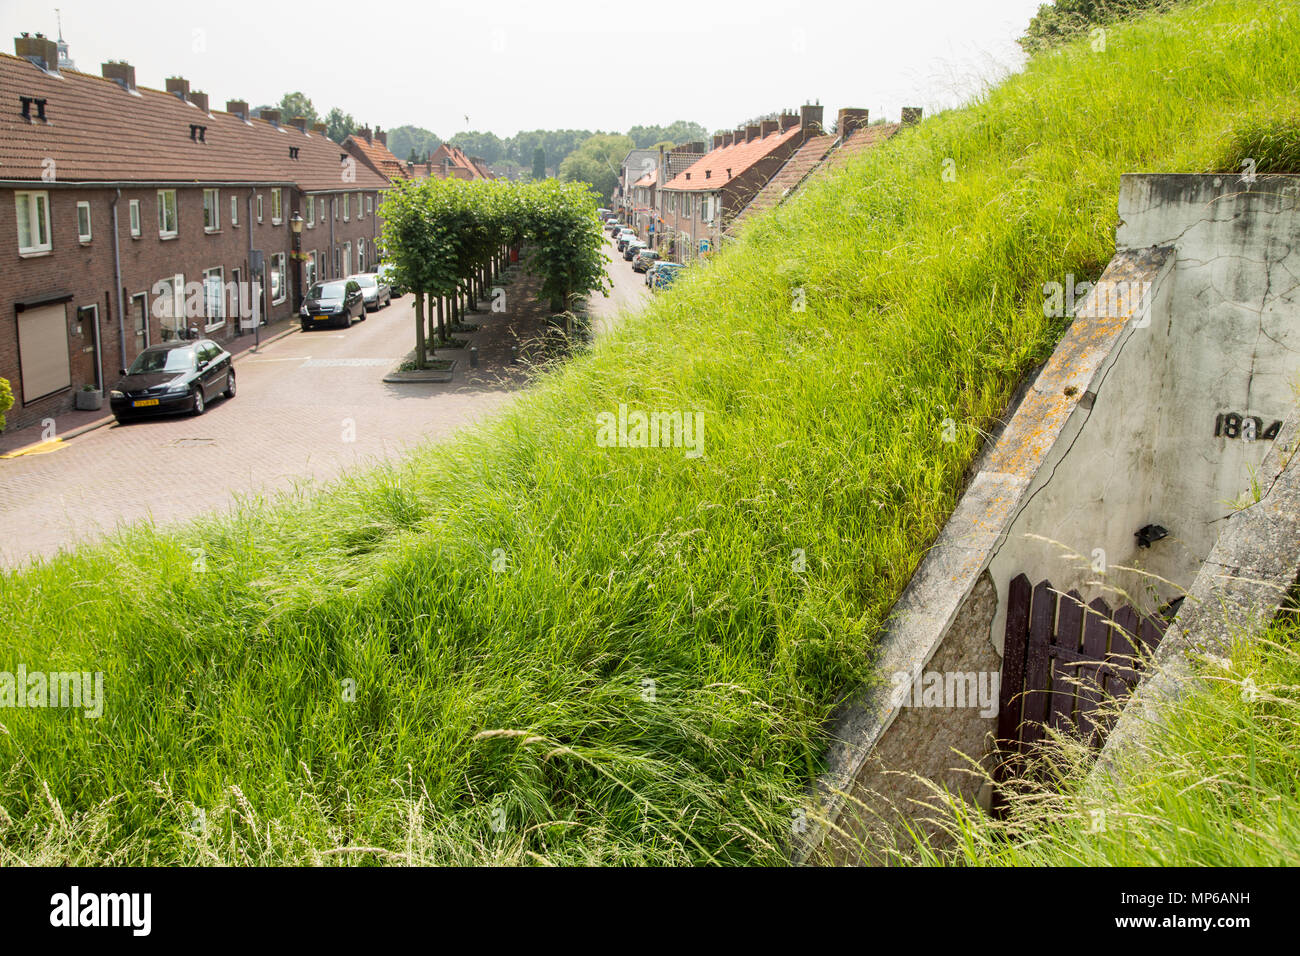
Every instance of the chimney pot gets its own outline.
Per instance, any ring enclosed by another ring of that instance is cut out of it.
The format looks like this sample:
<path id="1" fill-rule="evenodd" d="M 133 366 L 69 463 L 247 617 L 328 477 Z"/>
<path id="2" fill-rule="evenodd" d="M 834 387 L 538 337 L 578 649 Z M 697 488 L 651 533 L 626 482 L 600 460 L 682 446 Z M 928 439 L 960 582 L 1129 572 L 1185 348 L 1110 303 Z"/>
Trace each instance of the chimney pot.
<path id="1" fill-rule="evenodd" d="M 846 138 L 856 131 L 867 126 L 868 122 L 869 111 L 861 108 L 843 108 L 838 111 L 837 120 L 837 133 L 841 139 Z"/>
<path id="2" fill-rule="evenodd" d="M 166 79 L 165 87 L 167 92 L 174 95 L 183 100 L 187 99 L 189 92 L 189 81 L 180 77 L 171 77 Z"/>
<path id="3" fill-rule="evenodd" d="M 800 109 L 800 126 L 811 132 L 815 131 L 820 132 L 823 127 L 823 107 L 819 104 L 805 104 Z"/>
<path id="4" fill-rule="evenodd" d="M 108 62 L 102 64 L 101 68 L 103 77 L 112 80 L 122 86 L 124 90 L 132 91 L 136 89 L 135 68 L 126 62 Z"/>
<path id="5" fill-rule="evenodd" d="M 24 58 L 37 65 L 44 70 L 51 73 L 58 73 L 58 48 L 56 42 L 45 38 L 42 33 L 36 33 L 33 38 L 25 33 L 15 39 L 15 51 L 17 56 Z"/>
<path id="6" fill-rule="evenodd" d="M 780 127 L 783 132 L 799 125 L 800 118 L 798 113 L 786 111 L 779 118 Z"/>

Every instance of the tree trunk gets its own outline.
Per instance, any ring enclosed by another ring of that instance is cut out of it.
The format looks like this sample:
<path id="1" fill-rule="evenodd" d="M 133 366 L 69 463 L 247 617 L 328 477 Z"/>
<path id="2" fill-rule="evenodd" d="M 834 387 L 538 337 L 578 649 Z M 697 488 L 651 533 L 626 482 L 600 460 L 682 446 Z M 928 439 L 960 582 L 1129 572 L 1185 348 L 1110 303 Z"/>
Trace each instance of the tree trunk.
<path id="1" fill-rule="evenodd" d="M 426 368 L 425 355 L 424 302 L 424 293 L 417 291 L 415 298 L 416 330 L 416 369 L 422 369 Z"/>
<path id="2" fill-rule="evenodd" d="M 425 293 L 426 300 L 425 309 L 427 316 L 428 331 L 427 336 L 431 351 L 436 350 L 437 340 L 435 325 L 435 317 L 433 307 L 433 293 Z"/>

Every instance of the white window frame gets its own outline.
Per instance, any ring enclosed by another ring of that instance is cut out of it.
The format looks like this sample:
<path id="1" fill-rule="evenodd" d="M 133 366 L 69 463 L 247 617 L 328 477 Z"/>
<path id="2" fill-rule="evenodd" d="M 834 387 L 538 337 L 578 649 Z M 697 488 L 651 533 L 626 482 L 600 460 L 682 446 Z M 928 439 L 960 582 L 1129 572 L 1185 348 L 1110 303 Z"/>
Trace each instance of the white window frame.
<path id="1" fill-rule="evenodd" d="M 373 213 L 373 197 L 368 196 L 366 199 L 366 210 L 367 214 Z"/>
<path id="2" fill-rule="evenodd" d="M 163 240 L 177 237 L 179 221 L 177 194 L 176 190 L 157 190 L 158 204 L 158 213 L 159 235 Z M 171 212 L 171 229 L 166 228 L 166 213 L 169 207 Z M 167 201 L 170 196 L 170 205 Z"/>
<path id="3" fill-rule="evenodd" d="M 230 198 L 230 221 L 232 228 L 237 228 L 239 225 L 238 213 L 239 203 L 238 196 L 232 195 Z"/>
<path id="4" fill-rule="evenodd" d="M 256 197 L 256 218 L 258 223 L 262 223 L 264 218 L 263 213 L 263 196 L 259 192 Z"/>
<path id="5" fill-rule="evenodd" d="M 167 341 L 173 338 L 181 338 L 180 334 L 187 329 L 186 307 L 183 274 L 176 274 L 159 281 L 168 284 L 168 292 L 163 295 L 164 303 L 170 297 L 170 305 L 165 304 L 160 307 L 156 298 L 154 307 L 159 309 L 160 341 Z"/>
<path id="6" fill-rule="evenodd" d="M 308 228 L 314 228 L 316 223 L 316 204 L 314 196 L 310 195 L 306 197 L 307 203 L 307 222 L 306 224 Z"/>
<path id="7" fill-rule="evenodd" d="M 210 332 L 225 325 L 226 321 L 225 308 L 224 267 L 214 267 L 203 271 L 202 276 L 205 327 L 205 331 Z M 216 280 L 215 297 L 213 295 L 213 287 L 210 281 L 214 276 Z"/>
<path id="8" fill-rule="evenodd" d="M 343 211 L 342 218 L 344 222 L 350 221 L 351 194 L 344 193 L 342 197 L 342 207 Z"/>
<path id="9" fill-rule="evenodd" d="M 91 207 L 89 201 L 78 201 L 76 205 L 78 238 L 80 243 L 86 244 L 92 241 Z M 84 233 L 82 227 L 82 215 L 84 211 L 85 223 Z"/>
<path id="10" fill-rule="evenodd" d="M 220 197 L 218 189 L 203 189 L 204 233 L 214 233 L 220 231 Z"/>
<path id="11" fill-rule="evenodd" d="M 343 243 L 340 257 L 343 268 L 340 274 L 337 278 L 346 278 L 346 276 L 352 274 L 352 244 L 350 240 Z"/>
<path id="12" fill-rule="evenodd" d="M 271 254 L 268 269 L 268 282 L 271 288 L 272 304 L 280 304 L 286 300 L 288 291 L 288 279 L 284 252 Z M 275 277 L 278 272 L 279 278 L 279 293 L 277 298 Z"/>
<path id="13" fill-rule="evenodd" d="M 271 193 L 271 214 L 272 224 L 277 225 L 281 224 L 283 220 L 283 213 L 282 192 L 280 188 L 272 188 Z"/>
<path id="14" fill-rule="evenodd" d="M 142 234 L 142 227 L 141 204 L 140 199 L 131 199 L 129 202 L 129 224 L 130 234 L 132 238 L 140 238 Z"/>
<path id="15" fill-rule="evenodd" d="M 25 256 L 46 254 L 52 250 L 52 237 L 50 215 L 49 193 L 44 191 L 23 191 L 15 193 L 15 206 L 18 234 L 19 254 Z M 28 238 L 38 240 L 34 243 L 27 246 L 22 245 L 21 218 L 17 211 L 25 204 L 27 208 Z M 40 236 L 43 231 L 44 241 L 40 242 Z"/>

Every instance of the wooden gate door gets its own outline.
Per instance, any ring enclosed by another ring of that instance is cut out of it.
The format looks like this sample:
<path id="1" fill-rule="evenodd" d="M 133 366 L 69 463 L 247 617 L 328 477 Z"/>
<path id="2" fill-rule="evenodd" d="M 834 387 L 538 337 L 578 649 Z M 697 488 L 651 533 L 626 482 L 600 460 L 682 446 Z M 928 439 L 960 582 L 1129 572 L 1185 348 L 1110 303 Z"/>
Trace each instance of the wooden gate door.
<path id="1" fill-rule="evenodd" d="M 1112 608 L 1100 597 L 1086 605 L 1076 590 L 1061 594 L 1047 580 L 1032 586 L 1023 573 L 1010 582 L 998 721 L 999 746 L 1005 766 L 1043 737 L 1046 726 L 1062 731 L 1074 730 L 1098 747 L 1106 731 L 1098 707 L 1104 697 L 1122 698 L 1128 696 L 1137 682 L 1140 658 L 1154 652 L 1168 624 L 1162 619 L 1141 615 L 1129 605 Z"/>

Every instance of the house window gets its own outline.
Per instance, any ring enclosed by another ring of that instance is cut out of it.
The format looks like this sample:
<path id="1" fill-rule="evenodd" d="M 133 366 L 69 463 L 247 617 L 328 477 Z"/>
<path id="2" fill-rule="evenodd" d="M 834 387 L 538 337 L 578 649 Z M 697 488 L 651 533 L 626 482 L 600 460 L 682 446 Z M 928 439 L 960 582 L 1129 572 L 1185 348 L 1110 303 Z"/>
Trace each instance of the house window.
<path id="1" fill-rule="evenodd" d="M 344 242 L 342 249 L 342 266 L 344 270 L 351 270 L 352 266 L 352 247 L 351 242 Z"/>
<path id="2" fill-rule="evenodd" d="M 315 226 L 315 219 L 316 215 L 315 206 L 315 196 L 307 196 L 307 225 L 310 229 Z"/>
<path id="3" fill-rule="evenodd" d="M 203 194 L 203 204 L 204 226 L 205 232 L 214 232 L 219 230 L 219 189 L 204 189 Z"/>
<path id="4" fill-rule="evenodd" d="M 358 220 L 363 219 L 365 214 L 363 201 L 363 197 L 359 194 L 357 196 L 357 216 Z"/>
<path id="5" fill-rule="evenodd" d="M 345 194 L 342 196 L 343 220 L 345 222 L 349 221 L 350 216 L 351 194 Z"/>
<path id="6" fill-rule="evenodd" d="M 224 294 L 224 272 L 221 267 L 205 270 L 203 274 L 203 280 L 205 331 L 211 331 L 224 325 L 226 320 Z"/>
<path id="7" fill-rule="evenodd" d="M 358 247 L 358 272 L 366 272 L 366 244 L 365 240 L 360 240 Z"/>
<path id="8" fill-rule="evenodd" d="M 271 190 L 271 213 L 272 223 L 276 225 L 280 224 L 282 220 L 282 197 L 280 188 L 275 188 Z"/>
<path id="9" fill-rule="evenodd" d="M 317 252 L 313 250 L 307 254 L 307 257 L 304 263 L 304 280 L 306 288 L 310 288 L 317 280 Z"/>
<path id="10" fill-rule="evenodd" d="M 333 218 L 337 221 L 339 217 L 338 198 L 334 197 L 331 201 Z"/>
<path id="11" fill-rule="evenodd" d="M 48 192 L 15 192 L 19 249 L 20 254 L 44 253 L 52 248 L 49 215 Z"/>
<path id="12" fill-rule="evenodd" d="M 373 197 L 366 197 L 366 211 L 368 214 L 373 212 Z"/>
<path id="13" fill-rule="evenodd" d="M 256 218 L 259 223 L 263 221 L 263 197 L 261 194 L 257 194 L 256 201 Z"/>
<path id="14" fill-rule="evenodd" d="M 177 199 L 175 190 L 159 190 L 158 195 L 158 211 L 159 233 L 161 238 L 167 238 L 176 237 L 178 230 Z"/>
<path id="15" fill-rule="evenodd" d="M 139 238 L 142 233 L 142 226 L 140 200 L 134 199 L 129 201 L 129 211 L 130 233 L 133 238 Z"/>
<path id="16" fill-rule="evenodd" d="M 77 203 L 77 220 L 79 241 L 83 243 L 87 243 L 91 241 L 92 235 L 91 225 L 90 206 L 89 202 L 82 201 Z"/>
<path id="17" fill-rule="evenodd" d="M 232 196 L 230 200 L 230 221 L 232 227 L 238 227 L 239 223 L 238 216 L 238 197 Z"/>
<path id="18" fill-rule="evenodd" d="M 270 286 L 273 305 L 283 302 L 287 296 L 287 277 L 285 265 L 285 253 L 275 253 L 270 258 Z"/>

